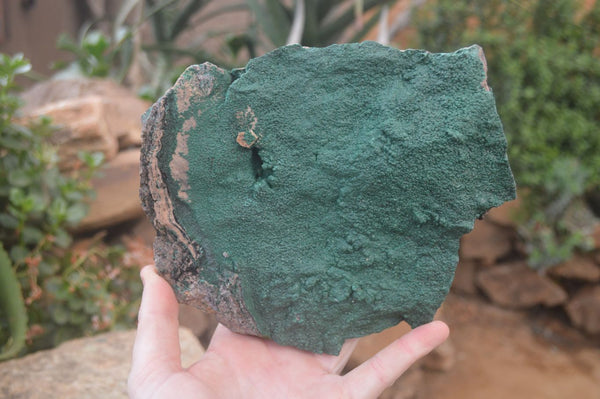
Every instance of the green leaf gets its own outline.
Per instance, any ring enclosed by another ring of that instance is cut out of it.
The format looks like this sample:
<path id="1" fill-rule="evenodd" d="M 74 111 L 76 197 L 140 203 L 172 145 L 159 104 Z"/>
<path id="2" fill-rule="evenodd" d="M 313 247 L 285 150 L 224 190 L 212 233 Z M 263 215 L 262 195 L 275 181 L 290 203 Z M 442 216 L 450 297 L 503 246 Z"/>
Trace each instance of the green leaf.
<path id="1" fill-rule="evenodd" d="M 0 226 L 7 229 L 15 229 L 17 228 L 19 224 L 18 219 L 11 215 L 6 213 L 0 213 Z"/>
<path id="2" fill-rule="evenodd" d="M 86 215 L 88 211 L 88 206 L 84 203 L 80 202 L 73 205 L 68 208 L 66 219 L 65 219 L 67 223 L 71 224 L 75 224 L 81 221 Z"/>
<path id="3" fill-rule="evenodd" d="M 79 311 L 75 311 L 70 313 L 69 320 L 70 324 L 72 324 L 80 326 L 87 324 L 88 320 L 89 320 L 85 313 L 77 312 Z"/>
<path id="4" fill-rule="evenodd" d="M 58 228 L 55 233 L 54 242 L 58 247 L 63 248 L 67 248 L 72 242 L 72 238 L 67 231 L 61 228 Z"/>
<path id="5" fill-rule="evenodd" d="M 48 214 L 53 225 L 57 226 L 63 223 L 67 216 L 67 212 L 68 206 L 66 201 L 61 197 L 56 197 L 52 202 L 48 210 Z"/>
<path id="6" fill-rule="evenodd" d="M 91 169 L 95 169 L 102 165 L 104 161 L 105 157 L 104 153 L 98 151 L 90 153 L 88 152 L 82 151 L 78 153 L 78 157 L 87 167 Z"/>
<path id="7" fill-rule="evenodd" d="M 0 344 L 4 344 L 0 352 L 0 360 L 8 359 L 19 354 L 25 344 L 27 325 L 27 314 L 19 282 L 12 268 L 12 265 L 2 245 L 0 243 L 0 306 L 4 315 L 6 315 L 10 332 L 10 338 L 8 342 Z"/>
<path id="8" fill-rule="evenodd" d="M 73 311 L 77 311 L 81 310 L 84 306 L 84 302 L 82 299 L 75 296 L 72 296 L 68 301 L 68 305 L 69 309 Z"/>
<path id="9" fill-rule="evenodd" d="M 30 64 L 26 62 L 21 64 L 14 69 L 14 73 L 17 74 L 23 74 L 29 72 L 31 69 L 31 64 Z"/>
<path id="10" fill-rule="evenodd" d="M 100 31 L 94 30 L 88 33 L 84 38 L 82 42 L 81 46 L 87 53 L 91 55 L 95 58 L 99 60 L 103 58 L 105 52 L 110 45 L 110 39 Z"/>
<path id="11" fill-rule="evenodd" d="M 21 189 L 17 188 L 12 188 L 9 193 L 9 199 L 12 204 L 17 208 L 21 208 L 22 205 L 26 200 L 25 192 Z"/>
<path id="12" fill-rule="evenodd" d="M 257 0 L 247 0 L 249 6 L 259 25 L 274 46 L 277 47 L 285 45 L 288 34 L 291 27 L 291 21 L 290 14 L 281 2 L 277 0 L 266 0 L 264 3 Z"/>
<path id="13" fill-rule="evenodd" d="M 64 284 L 62 280 L 58 277 L 54 276 L 49 278 L 45 280 L 44 285 L 44 289 L 50 294 L 55 297 L 59 297 L 60 293 L 64 288 Z"/>
<path id="14" fill-rule="evenodd" d="M 15 245 L 10 248 L 10 257 L 14 263 L 19 263 L 23 261 L 30 253 L 28 249 L 24 247 L 19 245 Z"/>
<path id="15" fill-rule="evenodd" d="M 50 311 L 50 315 L 52 319 L 56 324 L 61 325 L 65 325 L 69 320 L 69 314 L 70 312 L 64 307 L 58 304 L 51 306 Z"/>
<path id="16" fill-rule="evenodd" d="M 65 199 L 66 199 L 71 202 L 80 202 L 86 198 L 86 197 L 83 192 L 72 189 L 71 190 L 67 190 L 64 194 Z"/>
<path id="17" fill-rule="evenodd" d="M 32 181 L 29 175 L 26 170 L 20 169 L 16 169 L 8 171 L 8 182 L 11 186 L 22 187 L 28 186 Z"/>
<path id="18" fill-rule="evenodd" d="M 94 314 L 98 314 L 100 311 L 100 307 L 96 302 L 92 301 L 86 301 L 84 304 L 83 310 L 88 314 L 92 315 Z"/>
<path id="19" fill-rule="evenodd" d="M 48 260 L 46 259 L 42 259 L 39 265 L 38 264 L 39 275 L 41 279 L 44 279 L 51 276 L 55 274 L 59 271 L 60 267 L 59 263 L 53 259 Z"/>
<path id="20" fill-rule="evenodd" d="M 27 244 L 33 245 L 37 244 L 41 241 L 42 241 L 44 237 L 44 233 L 39 229 L 35 227 L 31 226 L 25 226 L 22 231 L 22 237 L 23 241 Z"/>
<path id="21" fill-rule="evenodd" d="M 51 64 L 50 69 L 53 71 L 58 71 L 66 68 L 71 64 L 65 61 L 59 60 L 60 61 L 55 61 Z"/>
<path id="22" fill-rule="evenodd" d="M 27 195 L 20 204 L 21 211 L 25 214 L 29 214 L 30 212 L 35 211 L 36 204 L 36 200 L 35 196 Z"/>
<path id="23" fill-rule="evenodd" d="M 68 34 L 62 33 L 58 37 L 56 46 L 58 49 L 68 51 L 77 55 L 77 56 L 81 56 L 82 52 L 77 44 Z"/>
<path id="24" fill-rule="evenodd" d="M 3 137 L 2 138 L 2 147 L 12 150 L 26 150 L 28 147 L 29 143 L 17 137 L 7 136 Z"/>
<path id="25" fill-rule="evenodd" d="M 81 273 L 77 271 L 73 271 L 68 275 L 66 279 L 71 285 L 76 286 L 80 285 L 81 281 L 83 277 Z"/>
<path id="26" fill-rule="evenodd" d="M 38 212 L 43 211 L 46 209 L 47 205 L 47 201 L 42 192 L 37 190 L 36 186 L 36 190 L 32 192 L 28 195 L 28 197 L 32 204 L 32 207 L 31 212 Z"/>

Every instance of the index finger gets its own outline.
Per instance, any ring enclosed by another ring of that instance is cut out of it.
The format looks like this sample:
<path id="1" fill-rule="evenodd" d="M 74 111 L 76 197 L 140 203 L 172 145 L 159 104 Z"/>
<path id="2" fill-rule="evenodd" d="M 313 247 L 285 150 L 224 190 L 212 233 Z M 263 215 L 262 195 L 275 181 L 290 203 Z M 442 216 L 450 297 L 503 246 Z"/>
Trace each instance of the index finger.
<path id="1" fill-rule="evenodd" d="M 349 392 L 353 392 L 358 398 L 374 398 L 378 396 L 399 377 L 415 362 L 446 340 L 449 334 L 448 326 L 440 321 L 435 321 L 416 328 L 392 343 L 365 362 L 344 376 L 345 382 L 349 388 Z"/>

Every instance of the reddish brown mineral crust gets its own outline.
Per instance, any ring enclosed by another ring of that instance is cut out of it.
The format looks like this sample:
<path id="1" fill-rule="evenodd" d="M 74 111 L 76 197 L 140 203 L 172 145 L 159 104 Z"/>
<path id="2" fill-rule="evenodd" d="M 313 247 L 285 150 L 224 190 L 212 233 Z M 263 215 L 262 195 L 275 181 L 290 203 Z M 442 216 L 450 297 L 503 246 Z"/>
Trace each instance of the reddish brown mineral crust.
<path id="1" fill-rule="evenodd" d="M 199 86 L 195 88 L 195 92 L 189 90 L 183 84 L 178 87 L 177 82 L 172 89 L 175 90 L 176 101 L 178 112 L 182 113 L 187 111 L 190 107 L 191 103 L 194 99 L 193 95 L 197 95 L 202 98 L 206 98 L 211 95 L 215 83 L 214 77 L 209 75 L 205 75 L 203 80 L 199 81 L 198 80 Z"/>
<path id="2" fill-rule="evenodd" d="M 490 87 L 487 83 L 487 74 L 488 70 L 487 63 L 483 49 L 484 48 L 479 48 L 479 50 L 478 54 L 483 66 L 483 70 L 485 74 L 485 78 L 484 79 L 481 83 L 482 87 L 487 91 L 490 91 Z"/>
<path id="3" fill-rule="evenodd" d="M 188 154 L 188 148 L 187 141 L 192 130 L 196 128 L 196 122 L 194 118 L 190 118 L 184 122 L 183 128 L 182 132 L 178 133 L 176 143 L 177 141 L 175 152 L 169 165 L 172 175 L 180 187 L 178 193 L 178 197 L 187 202 L 189 202 L 187 191 L 190 187 L 187 176 L 189 169 L 189 163 L 186 158 Z"/>
<path id="4" fill-rule="evenodd" d="M 244 112 L 239 111 L 236 115 L 237 120 L 238 120 L 243 131 L 239 132 L 236 138 L 236 142 L 241 146 L 245 148 L 250 148 L 258 142 L 260 138 L 255 132 L 255 127 L 257 122 L 257 118 L 251 108 L 248 106 Z"/>
<path id="5" fill-rule="evenodd" d="M 196 259 L 198 256 L 192 243 L 175 219 L 173 212 L 173 208 L 172 203 L 168 195 L 166 186 L 162 179 L 162 176 L 158 164 L 158 153 L 161 148 L 161 140 L 164 132 L 161 129 L 154 130 L 154 140 L 151 142 L 152 146 L 142 153 L 142 157 L 146 159 L 149 165 L 148 178 L 149 182 L 155 182 L 155 184 L 148 184 L 149 189 L 154 203 L 155 218 L 153 222 L 155 226 L 160 225 L 175 233 L 179 241 L 187 244 L 192 256 Z"/>

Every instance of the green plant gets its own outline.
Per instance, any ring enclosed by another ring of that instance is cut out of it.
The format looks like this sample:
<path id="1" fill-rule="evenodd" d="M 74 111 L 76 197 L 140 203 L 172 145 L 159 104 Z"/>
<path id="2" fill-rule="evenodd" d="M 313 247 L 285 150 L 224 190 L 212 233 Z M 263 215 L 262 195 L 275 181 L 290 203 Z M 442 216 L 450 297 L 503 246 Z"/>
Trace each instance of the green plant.
<path id="1" fill-rule="evenodd" d="M 585 251 L 593 249 L 593 223 L 595 217 L 583 198 L 586 183 L 589 177 L 590 173 L 577 159 L 565 157 L 556 160 L 546 175 L 545 183 L 535 192 L 524 192 L 522 196 L 523 204 L 520 220 L 519 233 L 524 238 L 530 266 L 536 269 L 545 269 L 570 258 L 575 251 Z"/>
<path id="2" fill-rule="evenodd" d="M 341 41 L 344 34 L 351 33 L 347 40 L 351 42 L 359 41 L 377 23 L 381 6 L 395 2 L 388 0 L 334 0 L 330 1 L 300 0 L 295 1 L 295 7 L 289 5 L 290 2 L 282 0 L 246 0 L 255 20 L 255 25 L 249 33 L 255 45 L 261 44 L 268 49 L 281 46 L 290 42 L 290 34 L 295 21 L 299 21 L 300 27 L 297 42 L 303 45 L 317 47 L 325 46 Z M 378 9 L 366 22 L 362 23 L 363 12 Z M 265 35 L 268 41 L 261 40 L 261 33 Z"/>
<path id="3" fill-rule="evenodd" d="M 53 261 L 49 262 L 45 259 L 38 257 L 28 259 L 29 267 L 37 267 L 38 294 L 38 298 L 29 301 L 28 311 L 29 323 L 29 350 L 35 350 L 52 347 L 68 339 L 95 334 L 99 332 L 115 329 L 131 328 L 135 321 L 141 293 L 141 285 L 139 281 L 139 267 L 123 261 L 124 250 L 122 247 L 105 245 L 102 241 L 102 235 L 79 242 L 67 250 L 55 250 L 52 255 Z"/>
<path id="4" fill-rule="evenodd" d="M 28 349 L 48 347 L 56 344 L 68 337 L 106 330 L 115 327 L 120 323 L 134 321 L 129 306 L 134 306 L 139 293 L 136 267 L 120 265 L 121 249 L 104 245 L 98 240 L 74 247 L 69 229 L 80 221 L 87 212 L 86 201 L 93 192 L 89 181 L 104 160 L 101 154 L 80 154 L 80 166 L 68 174 L 59 170 L 57 152 L 46 140 L 52 129 L 50 121 L 44 118 L 37 123 L 27 126 L 18 123 L 19 98 L 14 94 L 16 76 L 30 70 L 29 64 L 20 54 L 12 57 L 0 54 L 0 242 L 6 251 L 7 257 L 0 250 L 0 271 L 2 279 L 0 294 L 0 345 L 8 344 L 4 357 L 12 356 L 20 352 L 24 337 L 23 326 L 25 320 L 28 324 L 27 339 Z"/>
<path id="5" fill-rule="evenodd" d="M 25 306 L 22 296 L 19 282 L 14 272 L 9 257 L 0 244 L 0 312 L 5 314 L 5 322 L 9 335 L 4 346 L 0 351 L 0 361 L 10 358 L 16 355 L 21 351 L 25 344 L 27 325 L 27 318 Z"/>
<path id="6" fill-rule="evenodd" d="M 133 58 L 133 47 L 131 31 L 123 28 L 117 30 L 116 37 L 112 38 L 98 30 L 86 30 L 82 32 L 81 36 L 77 42 L 66 34 L 61 34 L 58 39 L 57 43 L 57 47 L 62 50 L 72 53 L 75 57 L 75 61 L 69 66 L 62 63 L 58 63 L 53 66 L 57 69 L 69 67 L 72 74 L 90 77 L 113 77 L 119 82 L 124 79 L 131 65 Z"/>
<path id="7" fill-rule="evenodd" d="M 138 71 L 144 71 L 150 80 L 140 90 L 140 95 L 150 100 L 154 100 L 173 84 L 175 80 L 189 63 L 201 63 L 207 61 L 226 67 L 233 67 L 235 59 L 241 48 L 253 48 L 242 35 L 231 35 L 224 32 L 208 32 L 194 38 L 193 43 L 184 47 L 177 43 L 180 36 L 190 28 L 192 19 L 198 24 L 222 14 L 245 8 L 245 4 L 234 4 L 215 9 L 198 18 L 199 14 L 212 2 L 208 0 L 128 0 L 123 3 L 116 17 L 111 21 L 110 34 L 94 28 L 101 20 L 93 21 L 83 27 L 79 39 L 75 40 L 66 35 L 60 35 L 57 44 L 58 48 L 68 51 L 74 55 L 75 59 L 71 64 L 59 63 L 56 68 L 67 68 L 62 74 L 92 77 L 110 77 L 120 82 L 124 81 L 137 57 Z M 207 52 L 202 45 L 216 35 L 223 37 L 224 48 L 228 49 L 226 56 Z M 142 43 L 140 29 L 145 25 L 151 25 L 151 36 L 144 35 L 145 39 Z"/>
<path id="8" fill-rule="evenodd" d="M 74 170 L 71 175 L 62 174 L 57 167 L 58 159 L 55 149 L 45 141 L 53 130 L 49 119 L 43 118 L 38 122 L 30 126 L 24 126 L 14 121 L 20 104 L 19 98 L 13 94 L 15 75 L 28 70 L 26 61 L 19 55 L 12 58 L 5 55 L 0 55 L 0 209 L 0 241 L 4 243 L 12 261 L 19 265 L 33 252 L 40 252 L 52 246 L 67 247 L 72 240 L 66 228 L 73 226 L 83 218 L 88 210 L 84 200 L 93 193 L 89 181 L 104 159 L 102 154 L 79 154 L 82 166 Z"/>
<path id="9" fill-rule="evenodd" d="M 569 257 L 575 249 L 587 247 L 584 229 L 576 231 L 565 228 L 564 218 L 571 204 L 585 205 L 583 200 L 600 191 L 600 62 L 598 50 L 600 46 L 600 1 L 587 8 L 581 1 L 573 0 L 529 0 L 518 2 L 506 0 L 438 0 L 422 9 L 417 20 L 418 44 L 432 51 L 447 51 L 477 42 L 484 48 L 489 68 L 489 82 L 494 92 L 509 144 L 509 158 L 522 194 L 526 193 L 525 210 L 522 222 L 525 228 L 531 264 L 536 267 L 548 267 Z"/>
<path id="10" fill-rule="evenodd" d="M 251 0 L 207 9 L 207 6 L 215 4 L 215 0 L 128 0 L 123 3 L 117 16 L 112 22 L 109 34 L 92 28 L 100 21 L 93 21 L 84 27 L 77 41 L 63 34 L 59 39 L 58 47 L 70 52 L 76 57 L 65 73 L 96 77 L 111 77 L 122 83 L 135 63 L 148 75 L 148 81 L 140 88 L 140 96 L 153 101 L 167 90 L 189 63 L 202 63 L 207 61 L 226 68 L 237 67 L 246 63 L 248 57 L 253 58 L 264 52 L 293 41 L 310 46 L 324 46 L 345 40 L 358 41 L 376 24 L 383 6 L 391 4 L 395 0 L 335 0 L 331 1 L 297 0 L 294 6 L 283 0 Z M 214 30 L 197 34 L 184 45 L 180 38 L 191 29 L 222 15 L 242 10 L 249 12 L 253 20 L 246 30 L 238 33 Z M 216 38 L 220 44 L 216 50 L 208 51 L 205 44 Z M 145 35 L 142 42 L 140 30 L 144 25 L 151 25 L 151 35 Z M 363 15 L 371 10 L 376 10 L 363 24 Z"/>

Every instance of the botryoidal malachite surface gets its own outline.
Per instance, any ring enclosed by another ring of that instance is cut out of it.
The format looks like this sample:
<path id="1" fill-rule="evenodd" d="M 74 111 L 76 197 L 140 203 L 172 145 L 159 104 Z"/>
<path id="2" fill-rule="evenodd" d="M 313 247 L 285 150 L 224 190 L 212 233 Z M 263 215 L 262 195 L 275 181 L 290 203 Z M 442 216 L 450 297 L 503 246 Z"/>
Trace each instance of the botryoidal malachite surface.
<path id="1" fill-rule="evenodd" d="M 413 326 L 430 321 L 449 290 L 458 258 L 459 238 L 473 228 L 474 219 L 515 196 L 515 186 L 506 155 L 506 143 L 491 91 L 487 84 L 485 59 L 478 45 L 443 55 L 416 50 L 401 51 L 371 42 L 322 48 L 284 47 L 249 62 L 245 69 L 226 71 L 208 63 L 189 67 L 173 87 L 145 114 L 141 198 L 158 232 L 154 249 L 158 269 L 172 284 L 179 300 L 216 313 L 219 320 L 237 332 L 269 337 L 279 343 L 317 352 L 337 353 L 345 339 L 376 332 L 405 320 Z"/>

